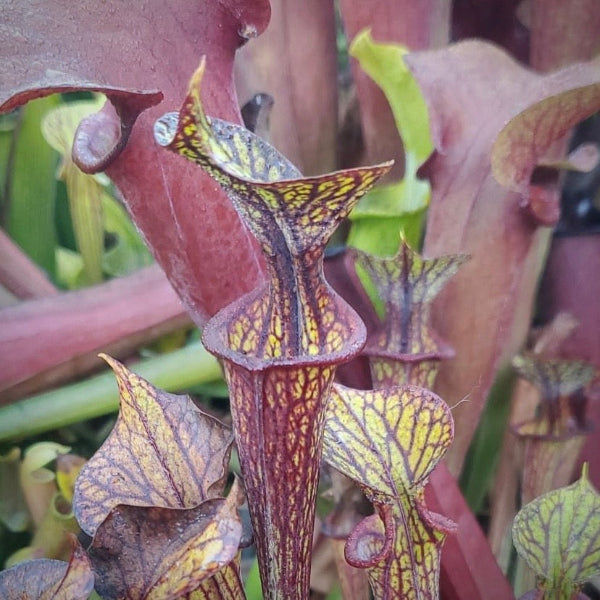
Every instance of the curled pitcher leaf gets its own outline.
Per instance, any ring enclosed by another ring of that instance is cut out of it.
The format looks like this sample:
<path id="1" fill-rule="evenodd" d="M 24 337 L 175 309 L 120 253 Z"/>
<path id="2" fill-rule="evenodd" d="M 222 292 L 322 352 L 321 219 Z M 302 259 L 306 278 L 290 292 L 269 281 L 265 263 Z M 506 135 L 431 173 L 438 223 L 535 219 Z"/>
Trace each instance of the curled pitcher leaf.
<path id="1" fill-rule="evenodd" d="M 424 487 L 431 472 L 451 443 L 453 436 L 453 423 L 450 410 L 440 398 L 423 388 L 404 386 L 371 391 L 361 391 L 334 385 L 327 411 L 323 456 L 327 462 L 353 479 L 375 506 L 376 513 L 362 521 L 350 536 L 346 548 L 346 558 L 353 565 L 369 568 L 369 579 L 376 598 L 437 598 L 439 593 L 440 549 L 446 535 L 455 525 L 443 516 L 428 511 L 424 499 Z"/>
<path id="2" fill-rule="evenodd" d="M 315 177 L 302 177 L 299 171 L 272 147 L 244 128 L 206 115 L 200 99 L 200 87 L 205 68 L 203 61 L 192 79 L 180 113 L 168 113 L 155 124 L 155 137 L 160 144 L 199 164 L 224 188 L 236 210 L 258 241 L 267 262 L 268 282 L 219 312 L 204 328 L 203 339 L 208 350 L 225 359 L 225 370 L 230 392 L 235 434 L 256 537 L 263 589 L 268 598 L 303 599 L 309 594 L 309 566 L 325 404 L 337 365 L 357 355 L 364 343 L 366 329 L 356 314 L 329 286 L 323 276 L 323 248 L 341 220 L 345 218 L 361 196 L 389 169 L 389 164 L 337 172 Z"/>
<path id="3" fill-rule="evenodd" d="M 194 75 L 180 115 L 169 113 L 156 123 L 155 134 L 157 141 L 202 166 L 224 187 L 236 209 L 258 240 L 267 259 L 270 281 L 246 309 L 248 317 L 237 319 L 230 327 L 228 346 L 235 352 L 266 358 L 337 353 L 343 347 L 353 328 L 352 320 L 322 277 L 322 253 L 324 246 L 337 226 L 348 214 L 358 200 L 389 168 L 390 164 L 337 172 L 317 177 L 302 178 L 298 170 L 272 147 L 244 128 L 205 115 L 200 101 L 199 90 L 205 67 L 203 62 Z"/>
<path id="4" fill-rule="evenodd" d="M 117 505 L 98 529 L 90 549 L 90 554 L 97 578 L 96 589 L 103 598 L 110 600 L 125 598 L 129 600 L 176 600 L 196 590 L 202 582 L 230 564 L 237 555 L 242 526 L 236 509 L 242 497 L 236 481 L 228 497 L 209 500 L 193 508 L 175 510 L 164 508 Z"/>
<path id="5" fill-rule="evenodd" d="M 590 483 L 587 476 L 587 467 L 584 468 L 581 478 L 570 486 L 549 492 L 537 498 L 521 509 L 515 519 L 513 526 L 513 541 L 520 556 L 524 558 L 542 581 L 541 586 L 545 597 L 569 600 L 574 597 L 584 583 L 600 573 L 600 496 Z"/>
<path id="6" fill-rule="evenodd" d="M 218 421 L 199 410 L 188 397 L 171 394 L 155 388 L 145 380 L 129 371 L 117 361 L 105 356 L 106 360 L 113 369 L 117 378 L 121 402 L 119 416 L 113 430 L 106 441 L 82 470 L 75 487 L 74 504 L 75 514 L 83 530 L 92 535 L 111 510 L 119 504 L 176 508 L 190 508 L 205 500 L 219 495 L 224 487 L 232 439 L 230 431 Z"/>
<path id="7" fill-rule="evenodd" d="M 94 577 L 88 557 L 74 537 L 72 537 L 73 551 L 69 562 L 49 559 L 41 559 L 26 561 L 0 573 L 0 597 L 8 599 L 13 598 L 21 600 L 87 600 L 94 586 Z"/>
<path id="8" fill-rule="evenodd" d="M 600 60 L 587 63 L 580 64 L 578 87 L 564 90 L 559 89 L 558 93 L 528 107 L 510 120 L 499 133 L 492 148 L 491 157 L 492 174 L 501 184 L 519 191 L 526 191 L 534 168 L 538 164 L 544 164 L 545 155 L 554 140 L 566 134 L 575 125 L 598 110 L 600 103 L 600 83 L 597 78 L 600 67 Z"/>
<path id="9" fill-rule="evenodd" d="M 87 0 L 75 3 L 47 2 L 41 11 L 34 1 L 27 0 L 3 5 L 3 34 L 0 38 L 0 53 L 5 59 L 0 67 L 0 113 L 33 98 L 55 92 L 93 90 L 105 93 L 111 102 L 81 124 L 74 145 L 74 160 L 82 169 L 92 173 L 105 168 L 119 190 L 139 230 L 196 323 L 202 327 L 208 318 L 231 301 L 250 290 L 263 273 L 258 250 L 224 195 L 205 174 L 156 149 L 152 139 L 152 122 L 169 107 L 176 105 L 200 54 L 208 54 L 212 67 L 206 82 L 210 109 L 233 121 L 239 116 L 232 75 L 234 53 L 244 42 L 265 30 L 270 16 L 269 0 L 201 0 L 194 2 L 175 0 L 167 5 L 158 0 L 124 6 Z M 239 271 L 226 268 L 233 262 L 240 266 Z M 219 233 L 228 230 L 227 239 Z"/>
<path id="10" fill-rule="evenodd" d="M 524 353 L 513 358 L 513 365 L 519 374 L 533 384 L 538 390 L 539 402 L 535 415 L 529 419 L 512 425 L 512 430 L 524 443 L 524 464 L 522 473 L 521 491 L 522 503 L 525 504 L 544 493 L 563 486 L 570 482 L 583 445 L 592 428 L 586 416 L 588 400 L 588 395 L 585 388 L 595 375 L 596 367 L 581 360 L 569 360 L 541 357 L 531 353 Z"/>
<path id="11" fill-rule="evenodd" d="M 363 268 L 374 284 L 385 307 L 385 314 L 380 328 L 368 342 L 365 352 L 369 357 L 373 379 L 377 388 L 379 383 L 387 384 L 408 383 L 432 387 L 439 361 L 453 355 L 451 349 L 435 334 L 430 323 L 430 304 L 445 284 L 469 258 L 465 255 L 451 255 L 425 260 L 403 240 L 395 257 L 381 258 L 356 250 L 350 250 L 356 264 Z"/>

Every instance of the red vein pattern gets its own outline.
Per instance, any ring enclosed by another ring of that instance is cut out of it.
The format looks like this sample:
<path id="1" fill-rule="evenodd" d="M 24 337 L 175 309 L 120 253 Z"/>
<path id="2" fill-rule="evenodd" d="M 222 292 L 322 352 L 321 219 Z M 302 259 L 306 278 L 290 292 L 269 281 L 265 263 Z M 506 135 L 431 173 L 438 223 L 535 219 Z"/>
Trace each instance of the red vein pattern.
<path id="1" fill-rule="evenodd" d="M 81 471 L 75 486 L 74 507 L 76 517 L 83 530 L 92 535 L 111 510 L 119 504 L 173 508 L 190 508 L 221 493 L 224 487 L 233 437 L 230 431 L 218 421 L 198 409 L 189 397 L 170 394 L 157 389 L 142 378 L 129 371 L 118 361 L 105 357 L 115 372 L 120 392 L 120 412 L 115 426 L 106 441 Z"/>
<path id="2" fill-rule="evenodd" d="M 586 399 L 581 392 L 586 385 L 591 382 L 596 373 L 596 367 L 583 361 L 540 358 L 529 352 L 515 357 L 512 364 L 520 375 L 535 385 L 540 390 L 540 413 L 538 418 L 515 426 L 515 430 L 518 435 L 559 440 L 580 433 L 584 433 L 586 429 L 585 416 Z"/>
<path id="3" fill-rule="evenodd" d="M 334 385 L 327 411 L 323 457 L 327 462 L 353 479 L 374 504 L 382 518 L 374 515 L 361 522 L 350 537 L 346 549 L 346 557 L 351 564 L 368 568 L 369 580 L 376 599 L 409 598 L 439 598 L 440 549 L 447 532 L 453 529 L 453 524 L 443 517 L 429 511 L 424 503 L 423 492 L 428 477 L 451 443 L 453 435 L 453 423 L 449 408 L 438 396 L 422 388 L 406 386 L 369 391 L 355 390 Z"/>
<path id="4" fill-rule="evenodd" d="M 263 588 L 266 599 L 305 600 L 309 595 L 310 557 L 325 405 L 337 365 L 357 355 L 365 341 L 365 327 L 355 313 L 324 281 L 322 263 L 324 247 L 335 229 L 362 196 L 391 165 L 361 168 L 306 178 L 271 146 L 241 127 L 204 115 L 199 90 L 205 66 L 204 61 L 193 77 L 180 113 L 164 115 L 154 127 L 157 142 L 201 165 L 225 189 L 238 213 L 258 240 L 267 261 L 269 283 L 222 310 L 207 325 L 202 336 L 208 350 L 225 359 L 225 371 L 230 391 L 234 428 L 256 539 Z"/>
<path id="5" fill-rule="evenodd" d="M 405 383 L 432 387 L 440 360 L 452 356 L 452 352 L 445 343 L 440 340 L 430 326 L 430 304 L 445 284 L 468 258 L 466 255 L 452 255 L 431 259 L 424 259 L 403 240 L 396 256 L 389 258 L 376 257 L 355 249 L 349 250 L 355 262 L 365 270 L 374 283 L 385 306 L 385 317 L 381 327 L 368 343 L 365 352 L 369 357 L 374 382 L 386 382 L 391 385 Z"/>
<path id="6" fill-rule="evenodd" d="M 106 534 L 107 520 L 114 521 L 116 507 L 141 519 L 160 518 L 162 524 L 144 532 L 144 551 L 155 548 L 156 540 L 169 527 L 176 527 L 180 509 L 190 509 L 193 523 L 196 515 L 208 514 L 209 501 L 222 494 L 226 481 L 233 434 L 223 424 L 198 409 L 189 397 L 173 395 L 159 390 L 112 358 L 104 356 L 115 372 L 120 393 L 120 412 L 114 428 L 105 442 L 82 470 L 75 487 L 74 510 L 82 529 L 91 535 L 98 535 L 111 545 L 104 549 L 107 574 L 114 570 L 116 579 L 106 583 L 106 588 L 115 589 L 121 586 L 138 588 L 144 572 L 141 566 L 131 571 L 132 561 L 122 555 L 132 543 L 131 554 L 136 555 L 135 540 L 128 539 L 123 528 Z M 201 576 L 203 588 L 213 593 L 208 597 L 223 600 L 239 600 L 244 597 L 237 564 L 234 560 L 209 579 Z M 242 529 L 233 523 L 230 528 L 220 532 L 228 538 L 225 557 L 230 559 L 236 554 Z M 199 568 L 183 550 L 180 561 L 190 572 L 181 571 L 179 578 L 195 581 L 191 588 L 198 586 L 198 578 L 192 579 L 191 572 Z M 130 534 L 138 535 L 135 522 L 130 522 Z M 220 568 L 227 563 L 221 554 Z M 231 524 L 238 516 L 228 515 Z M 177 541 L 181 543 L 181 536 L 174 535 Z M 231 532 L 238 537 L 234 543 Z"/>
<path id="7" fill-rule="evenodd" d="M 524 558 L 542 581 L 540 588 L 544 597 L 567 598 L 574 598 L 584 583 L 600 571 L 600 496 L 590 483 L 587 476 L 587 467 L 579 480 L 570 486 L 548 492 L 529 503 L 520 510 L 513 523 L 513 542 L 520 556 Z"/>

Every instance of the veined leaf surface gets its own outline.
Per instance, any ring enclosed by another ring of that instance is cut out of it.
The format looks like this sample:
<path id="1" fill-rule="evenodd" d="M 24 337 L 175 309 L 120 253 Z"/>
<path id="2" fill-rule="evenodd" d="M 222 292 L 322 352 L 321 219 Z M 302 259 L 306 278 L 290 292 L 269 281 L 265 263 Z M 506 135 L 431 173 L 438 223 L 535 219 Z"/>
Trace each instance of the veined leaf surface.
<path id="1" fill-rule="evenodd" d="M 130 372 L 116 360 L 105 357 L 117 376 L 121 400 L 121 406 L 117 423 L 107 440 L 82 470 L 76 484 L 74 502 L 75 514 L 82 528 L 91 536 L 114 507 L 120 504 L 174 508 L 190 508 L 221 493 L 224 485 L 232 440 L 231 432 L 217 420 L 201 412 L 188 397 L 174 395 L 159 390 L 140 377 Z"/>
<path id="2" fill-rule="evenodd" d="M 581 478 L 570 486 L 552 491 L 537 498 L 528 504 L 517 514 L 513 526 L 513 541 L 518 552 L 544 582 L 544 589 L 548 597 L 553 597 L 563 600 L 569 600 L 585 581 L 600 573 L 600 496 L 590 483 L 587 476 L 587 468 L 584 468 Z"/>
<path id="3" fill-rule="evenodd" d="M 453 423 L 449 408 L 441 399 L 423 388 L 408 386 L 371 391 L 358 391 L 334 384 L 327 413 L 323 456 L 327 462 L 356 481 L 376 507 L 378 513 L 362 521 L 351 535 L 346 547 L 346 558 L 351 564 L 368 568 L 370 582 L 376 598 L 388 598 L 391 591 L 403 598 L 436 598 L 438 593 L 440 549 L 446 534 L 455 526 L 449 520 L 428 510 L 423 499 L 423 490 L 428 477 L 451 443 L 453 435 Z"/>
<path id="4" fill-rule="evenodd" d="M 403 239 L 395 257 L 383 258 L 352 249 L 351 253 L 357 266 L 362 268 L 377 290 L 379 297 L 384 303 L 384 315 L 382 324 L 368 342 L 365 352 L 369 356 L 372 375 L 376 387 L 401 383 L 410 383 L 430 387 L 433 383 L 439 360 L 452 355 L 450 348 L 432 331 L 430 323 L 430 304 L 446 283 L 469 258 L 465 255 L 449 255 L 431 259 L 424 259 L 408 245 Z"/>
<path id="5" fill-rule="evenodd" d="M 513 358 L 513 365 L 519 374 L 537 387 L 540 394 L 539 414 L 533 419 L 514 426 L 516 433 L 523 436 L 552 439 L 566 439 L 575 435 L 584 434 L 588 428 L 585 416 L 587 399 L 582 389 L 594 378 L 597 369 L 594 365 L 578 360 L 553 359 L 538 357 L 530 353 L 526 353 Z"/>
<path id="6" fill-rule="evenodd" d="M 168 113 L 156 122 L 155 137 L 159 143 L 201 165 L 225 189 L 237 211 L 259 242 L 268 264 L 269 282 L 238 315 L 228 315 L 230 334 L 227 346 L 233 351 L 259 357 L 272 358 L 333 353 L 339 351 L 346 341 L 345 324 L 339 322 L 344 316 L 322 275 L 322 254 L 325 245 L 338 225 L 349 213 L 358 200 L 389 168 L 390 164 L 340 171 L 316 177 L 303 178 L 298 170 L 284 157 L 264 141 L 240 126 L 205 115 L 200 98 L 200 86 L 205 68 L 204 61 L 194 75 L 180 113 Z"/>
<path id="7" fill-rule="evenodd" d="M 261 576 L 267 598 L 303 599 L 309 595 L 310 557 L 316 493 L 325 407 L 336 365 L 358 354 L 365 340 L 365 328 L 356 314 L 329 286 L 323 275 L 323 252 L 327 241 L 361 196 L 389 169 L 390 164 L 339 171 L 316 177 L 304 177 L 284 156 L 245 128 L 205 115 L 200 96 L 200 86 L 205 70 L 204 60 L 193 76 L 180 113 L 168 113 L 155 123 L 155 140 L 200 165 L 223 187 L 237 211 L 258 241 L 267 262 L 269 281 L 219 312 L 204 328 L 203 341 L 208 349 L 225 360 L 226 375 L 231 392 L 231 407 L 253 525 L 256 535 Z"/>
<path id="8" fill-rule="evenodd" d="M 377 498 L 379 494 L 392 498 L 396 498 L 406 493 L 412 495 L 425 484 L 427 477 L 450 445 L 453 434 L 452 418 L 448 407 L 441 399 L 423 388 L 408 386 L 373 391 L 355 390 L 334 384 L 327 412 L 324 459 L 337 469 L 366 488 L 371 498 Z"/>

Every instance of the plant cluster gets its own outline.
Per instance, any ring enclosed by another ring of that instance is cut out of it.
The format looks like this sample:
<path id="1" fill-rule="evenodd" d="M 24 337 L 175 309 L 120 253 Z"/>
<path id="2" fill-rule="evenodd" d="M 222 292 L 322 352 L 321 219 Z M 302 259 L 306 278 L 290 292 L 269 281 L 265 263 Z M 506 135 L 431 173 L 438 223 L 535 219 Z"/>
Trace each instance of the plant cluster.
<path id="1" fill-rule="evenodd" d="M 139 54 L 143 84 L 135 88 L 72 80 L 56 71 L 34 82 L 27 66 L 35 52 L 25 45 L 0 105 L 6 111 L 37 96 L 78 89 L 107 95 L 107 104 L 63 105 L 44 120 L 44 136 L 63 156 L 59 174 L 66 184 L 80 260 L 75 280 L 97 283 L 113 268 L 121 275 L 149 260 L 105 182 L 90 174 L 107 171 L 151 250 L 201 331 L 203 347 L 220 360 L 228 390 L 231 427 L 200 409 L 190 397 L 165 392 L 104 353 L 118 383 L 119 415 L 106 440 L 87 462 L 57 444 L 35 445 L 22 459 L 17 448 L 0 461 L 0 517 L 16 531 L 27 526 L 26 504 L 36 526 L 31 545 L 10 558 L 15 564 L 0 574 L 0 595 L 7 598 L 204 599 L 240 600 L 249 597 L 240 551 L 254 542 L 264 599 L 303 600 L 311 597 L 311 566 L 319 541 L 327 546 L 343 598 L 510 598 L 515 596 L 492 551 L 525 597 L 570 599 L 582 594 L 583 585 L 600 571 L 600 498 L 589 481 L 587 465 L 579 481 L 567 487 L 590 428 L 586 407 L 596 368 L 585 361 L 557 358 L 557 349 L 571 331 L 560 330 L 561 316 L 512 362 L 521 378 L 512 393 L 530 412 L 513 410 L 509 435 L 518 437 L 523 458 L 506 441 L 499 468 L 512 469 L 524 458 L 522 473 L 493 496 L 488 546 L 454 479 L 463 468 L 463 488 L 475 509 L 488 489 L 473 476 L 491 477 L 494 465 L 476 468 L 490 453 L 487 422 L 494 417 L 494 392 L 509 395 L 501 377 L 529 327 L 536 280 L 558 211 L 558 168 L 589 169 L 591 150 L 563 157 L 568 130 L 600 108 L 599 62 L 583 62 L 546 74 L 531 73 L 494 45 L 470 40 L 437 50 L 413 53 L 398 44 L 375 42 L 361 12 L 342 2 L 348 30 L 357 34 L 349 51 L 385 94 L 403 144 L 404 178 L 394 182 L 394 161 L 305 176 L 290 159 L 250 129 L 237 124 L 230 77 L 236 47 L 266 27 L 269 3 L 257 0 L 238 3 L 177 5 L 160 30 L 181 33 L 181 19 L 205 19 L 201 45 L 207 54 L 193 72 L 197 37 L 180 40 L 177 68 L 193 74 L 182 104 L 175 77 L 159 91 L 145 89 L 146 70 L 156 68 L 154 51 Z M 267 135 L 270 102 L 256 95 L 244 112 L 250 128 Z M 306 171 L 325 170 L 326 154 L 314 166 L 303 142 L 296 148 L 284 139 Z M 341 223 L 348 227 L 347 250 L 324 258 Z M 41 25 L 37 17 L 25 26 L 26 11 L 13 7 L 9 21 L 34 35 Z M 97 47 L 87 57 L 100 81 L 112 69 Z M 140 32 L 145 47 L 167 52 L 151 26 Z M 374 95 L 356 75 L 365 120 Z M 122 242 L 107 259 L 103 239 L 107 232 Z M 519 559 L 506 552 L 507 532 L 515 514 L 512 536 Z M 377 157 L 370 131 L 364 129 L 366 158 Z M 6 376 L 9 389 L 25 377 L 18 366 Z M 240 64 L 261 63 L 249 44 Z M 163 114 L 157 105 L 165 98 L 180 110 Z M 88 18 L 113 15 L 90 3 Z M 58 44 L 57 61 L 66 63 L 70 46 Z M 1 409 L 39 405 L 41 396 Z M 318 497 L 329 497 L 328 510 L 317 513 Z M 315 14 L 333 19 L 333 5 Z M 239 516 L 248 507 L 251 532 Z M 230 464 L 238 459 L 240 474 L 230 475 Z M 43 467 L 56 459 L 56 475 Z M 282 134 L 273 114 L 273 137 Z M 22 483 L 7 491 L 17 472 Z"/>

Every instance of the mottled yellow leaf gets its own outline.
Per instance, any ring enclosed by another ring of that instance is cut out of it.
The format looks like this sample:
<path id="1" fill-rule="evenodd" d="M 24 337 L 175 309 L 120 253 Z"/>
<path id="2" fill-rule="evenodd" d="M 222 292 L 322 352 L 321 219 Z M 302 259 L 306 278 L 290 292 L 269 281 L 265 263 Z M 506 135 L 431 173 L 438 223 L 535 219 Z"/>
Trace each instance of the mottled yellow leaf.
<path id="1" fill-rule="evenodd" d="M 270 286 L 265 286 L 239 319 L 231 315 L 231 347 L 237 352 L 268 357 L 326 354 L 337 352 L 351 335 L 345 334 L 345 324 L 340 322 L 336 299 L 323 278 L 321 262 L 325 245 L 341 221 L 346 217 L 362 195 L 390 168 L 390 164 L 346 170 L 315 177 L 302 177 L 300 172 L 271 146 L 244 128 L 206 115 L 200 99 L 200 88 L 205 66 L 203 61 L 192 79 L 180 113 L 169 113 L 156 122 L 155 137 L 159 143 L 201 165 L 227 192 L 235 208 L 259 242 L 269 265 Z"/>
<path id="2" fill-rule="evenodd" d="M 104 357 L 116 373 L 121 401 L 119 416 L 114 428 L 107 440 L 82 470 L 75 487 L 74 510 L 82 529 L 91 535 L 114 507 L 120 504 L 174 508 L 190 508 L 205 500 L 220 494 L 224 485 L 232 440 L 232 433 L 218 421 L 199 410 L 188 397 L 170 394 L 157 389 L 113 359 Z"/>
<path id="3" fill-rule="evenodd" d="M 585 433 L 589 426 L 585 418 L 587 399 L 583 389 L 594 377 L 597 367 L 584 361 L 544 358 L 531 353 L 524 353 L 513 358 L 513 365 L 519 374 L 537 387 L 540 395 L 540 403 L 538 413 L 534 419 L 515 425 L 514 430 L 520 435 L 551 439 L 564 439 Z"/>
<path id="4" fill-rule="evenodd" d="M 384 353 L 389 356 L 393 354 L 404 356 L 441 357 L 448 353 L 443 344 L 430 329 L 429 305 L 447 282 L 469 258 L 465 255 L 449 255 L 431 259 L 424 259 L 403 240 L 395 257 L 383 258 L 374 256 L 354 249 L 350 250 L 358 266 L 364 269 L 376 288 L 385 306 L 384 324 L 369 343 L 367 349 L 369 355 L 376 355 Z"/>
<path id="5" fill-rule="evenodd" d="M 538 387 L 546 398 L 568 395 L 583 387 L 593 379 L 596 369 L 594 365 L 578 360 L 550 359 L 538 357 L 532 354 L 527 353 L 514 357 L 513 365 L 520 375 L 528 380 Z"/>
<path id="6" fill-rule="evenodd" d="M 323 456 L 327 462 L 374 493 L 396 498 L 406 493 L 411 494 L 424 485 L 426 478 L 450 445 L 453 435 L 453 423 L 450 409 L 439 397 L 425 389 L 412 386 L 405 386 L 380 390 L 355 390 L 334 384 L 327 412 Z"/>
<path id="7" fill-rule="evenodd" d="M 368 568 L 369 579 L 376 599 L 386 598 L 391 589 L 401 598 L 438 598 L 440 549 L 446 534 L 454 525 L 447 519 L 428 510 L 424 501 L 423 492 L 428 476 L 446 451 L 453 439 L 453 423 L 450 409 L 439 397 L 425 389 L 409 385 L 372 391 L 354 390 L 334 384 L 327 411 L 323 455 L 327 462 L 357 482 L 367 497 L 374 503 L 377 513 L 361 522 L 350 536 L 346 548 L 346 557 L 350 564 Z"/>
<path id="8" fill-rule="evenodd" d="M 273 148 L 243 127 L 205 115 L 200 98 L 200 85 L 205 67 L 204 60 L 193 76 L 180 113 L 165 115 L 154 124 L 156 142 L 200 165 L 223 187 L 241 218 L 258 241 L 267 263 L 269 282 L 220 311 L 204 328 L 203 341 L 208 350 L 224 359 L 240 458 L 257 542 L 261 576 L 273 597 L 308 597 L 311 543 L 324 411 L 336 365 L 359 353 L 365 338 L 365 327 L 353 310 L 329 286 L 323 275 L 323 253 L 326 242 L 357 201 L 391 167 L 390 163 L 335 172 L 316 177 L 302 177 L 298 170 Z"/>

